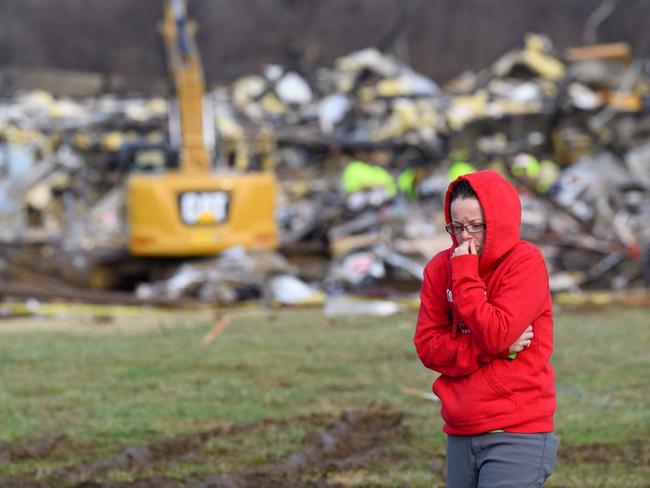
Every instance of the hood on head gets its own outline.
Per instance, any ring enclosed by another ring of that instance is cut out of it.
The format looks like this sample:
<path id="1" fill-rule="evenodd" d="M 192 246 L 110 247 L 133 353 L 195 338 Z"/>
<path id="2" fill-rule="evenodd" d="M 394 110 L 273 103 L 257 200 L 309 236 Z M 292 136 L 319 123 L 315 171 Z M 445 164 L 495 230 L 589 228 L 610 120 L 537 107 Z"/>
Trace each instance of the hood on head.
<path id="1" fill-rule="evenodd" d="M 464 180 L 468 182 L 476 194 L 483 210 L 486 225 L 484 245 L 479 260 L 479 269 L 484 270 L 488 268 L 505 254 L 520 241 L 521 207 L 519 196 L 514 186 L 496 171 L 484 170 L 460 176 L 450 184 L 445 197 L 445 219 L 447 224 L 451 222 L 450 201 L 452 189 L 459 181 Z M 454 245 L 458 245 L 455 235 L 451 234 Z"/>

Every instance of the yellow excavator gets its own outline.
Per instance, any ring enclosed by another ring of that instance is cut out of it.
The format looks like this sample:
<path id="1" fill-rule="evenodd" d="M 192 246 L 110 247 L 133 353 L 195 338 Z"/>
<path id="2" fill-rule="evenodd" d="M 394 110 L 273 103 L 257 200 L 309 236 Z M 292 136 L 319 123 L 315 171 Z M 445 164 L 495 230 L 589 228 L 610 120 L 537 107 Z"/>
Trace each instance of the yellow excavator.
<path id="1" fill-rule="evenodd" d="M 178 167 L 156 173 L 148 172 L 132 173 L 127 180 L 127 215 L 129 252 L 134 256 L 147 257 L 184 257 L 214 255 L 232 246 L 240 245 L 248 249 L 274 250 L 278 245 L 278 232 L 275 220 L 275 203 L 277 183 L 273 173 L 260 171 L 245 173 L 214 169 L 208 143 L 214 138 L 213 119 L 205 99 L 205 84 L 203 71 L 195 40 L 196 24 L 187 19 L 185 0 L 167 0 L 161 29 L 170 77 L 174 86 L 176 98 L 171 104 L 170 117 L 170 143 L 178 149 Z"/>

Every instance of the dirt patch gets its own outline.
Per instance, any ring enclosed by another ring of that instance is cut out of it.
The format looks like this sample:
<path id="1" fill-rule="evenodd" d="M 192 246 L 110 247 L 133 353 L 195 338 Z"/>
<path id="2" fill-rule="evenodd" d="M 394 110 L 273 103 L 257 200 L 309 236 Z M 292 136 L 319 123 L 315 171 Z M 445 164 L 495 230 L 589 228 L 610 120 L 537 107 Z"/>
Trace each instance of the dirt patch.
<path id="1" fill-rule="evenodd" d="M 293 453 L 281 462 L 277 468 L 281 472 L 291 472 L 300 471 L 313 467 L 332 467 L 336 469 L 368 468 L 371 460 L 384 452 L 391 441 L 397 438 L 403 438 L 408 434 L 403 422 L 403 414 L 387 411 L 362 411 L 360 412 L 344 412 L 336 421 L 329 425 L 327 429 L 311 433 L 304 449 Z"/>
<path id="2" fill-rule="evenodd" d="M 65 435 L 49 435 L 37 439 L 13 443 L 0 444 L 0 464 L 24 461 L 32 459 L 43 459 L 51 456 L 57 449 L 63 443 L 68 439 Z"/>
<path id="3" fill-rule="evenodd" d="M 282 422 L 263 421 L 227 427 L 220 427 L 201 432 L 181 435 L 145 446 L 127 446 L 111 457 L 97 460 L 88 463 L 69 466 L 46 473 L 37 473 L 19 478 L 0 478 L 0 487 L 21 487 L 40 488 L 65 486 L 82 488 L 103 487 L 151 487 L 170 488 L 187 485 L 177 480 L 162 478 L 146 478 L 138 479 L 138 473 L 151 465 L 168 463 L 177 459 L 190 458 L 196 453 L 211 439 L 218 437 L 229 437 L 264 429 L 271 425 L 283 424 Z M 62 444 L 72 442 L 64 436 L 51 436 L 33 441 L 0 445 L 0 461 L 5 463 L 23 461 L 31 459 L 50 459 Z M 116 482 L 100 480 L 106 473 L 115 470 L 131 472 L 136 480 L 129 482 Z"/>
<path id="4" fill-rule="evenodd" d="M 401 413 L 380 409 L 381 410 L 351 411 L 342 413 L 339 418 L 331 422 L 323 429 L 311 431 L 304 439 L 304 447 L 291 453 L 274 464 L 258 467 L 255 472 L 237 473 L 210 476 L 190 486 L 197 488 L 219 487 L 228 488 L 279 487 L 333 487 L 341 485 L 327 481 L 328 474 L 353 469 L 370 469 L 373 461 L 394 457 L 389 450 L 390 442 L 408 435 Z"/>
<path id="5" fill-rule="evenodd" d="M 391 442 L 408 437 L 402 414 L 381 406 L 372 406 L 366 410 L 342 412 L 338 417 L 316 415 L 288 420 L 269 420 L 220 428 L 184 435 L 143 446 L 127 446 L 114 456 L 82 464 L 65 467 L 46 474 L 40 473 L 31 478 L 11 479 L 0 479 L 0 486 L 17 486 L 36 487 L 65 486 L 79 488 L 149 487 L 172 488 L 183 486 L 197 488 L 220 487 L 226 488 L 279 487 L 331 487 L 342 486 L 327 478 L 330 474 L 350 470 L 370 470 L 374 462 L 385 461 L 393 463 L 402 461 L 391 452 Z M 258 465 L 235 472 L 215 473 L 198 480 L 182 480 L 141 475 L 161 470 L 173 463 L 206 463 L 209 455 L 204 450 L 211 439 L 237 438 L 242 435 L 254 435 L 270 428 L 304 425 L 307 431 L 301 448 L 271 463 Z M 43 447 L 28 449 L 12 446 L 8 460 L 22 460 L 30 458 L 45 458 L 56 449 L 56 442 L 42 440 Z M 107 473 L 116 471 L 131 473 L 134 481 L 120 482 L 106 480 Z"/>
<path id="6" fill-rule="evenodd" d="M 337 478 L 338 474 L 360 471 L 372 472 L 379 462 L 398 465 L 407 461 L 394 453 L 391 447 L 395 441 L 408 439 L 409 433 L 404 424 L 403 414 L 384 406 L 373 405 L 364 410 L 346 411 L 335 417 L 323 414 L 307 416 L 288 420 L 269 420 L 216 428 L 182 435 L 143 446 L 126 446 L 113 456 L 63 468 L 47 473 L 38 473 L 20 478 L 0 478 L 0 487 L 48 488 L 53 487 L 96 488 L 250 488 L 263 486 L 271 488 L 292 487 L 303 488 L 342 487 Z M 208 475 L 201 478 L 176 479 L 164 476 L 165 469 L 173 464 L 194 463 L 206 463 L 210 461 L 208 445 L 213 439 L 230 439 L 235 441 L 243 436 L 262 435 L 266 429 L 289 427 L 304 426 L 306 432 L 300 448 L 268 463 Z M 595 463 L 600 464 L 622 463 L 631 467 L 650 466 L 650 443 L 642 439 L 627 444 L 617 445 L 598 443 L 583 445 L 560 445 L 559 462 L 569 464 Z M 74 441 L 62 435 L 53 435 L 29 441 L 0 445 L 0 463 L 52 459 L 60 455 L 67 447 L 74 446 Z M 111 481 L 109 472 L 119 472 L 132 476 L 132 481 Z"/>
<path id="7" fill-rule="evenodd" d="M 597 443 L 584 445 L 570 446 L 560 446 L 558 454 L 561 462 L 574 464 L 585 463 L 607 464 L 618 463 L 623 463 L 632 466 L 650 466 L 650 442 L 641 440 L 637 440 L 632 442 L 620 445 L 614 444 Z"/>
<path id="8" fill-rule="evenodd" d="M 119 470 L 132 472 L 136 474 L 151 465 L 186 459 L 200 462 L 204 457 L 201 452 L 204 445 L 213 438 L 222 438 L 231 437 L 263 430 L 272 425 L 276 426 L 281 425 L 286 421 L 261 421 L 227 427 L 220 427 L 197 433 L 185 434 L 169 439 L 143 446 L 127 446 L 114 456 L 84 464 L 67 467 L 52 473 L 52 477 L 62 480 L 81 479 L 93 480 L 100 477 L 108 471 Z M 96 483 L 88 485 L 80 484 L 74 486 L 120 486 L 112 484 L 98 484 L 94 481 L 87 481 L 83 483 Z M 147 486 L 141 484 L 128 486 Z M 141 479 L 140 483 L 149 482 Z"/>

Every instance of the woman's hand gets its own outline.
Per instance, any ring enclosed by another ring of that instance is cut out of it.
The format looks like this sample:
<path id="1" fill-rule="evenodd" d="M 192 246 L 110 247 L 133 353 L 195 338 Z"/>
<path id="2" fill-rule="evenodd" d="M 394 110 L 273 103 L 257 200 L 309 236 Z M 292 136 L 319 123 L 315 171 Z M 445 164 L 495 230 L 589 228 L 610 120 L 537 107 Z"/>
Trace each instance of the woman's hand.
<path id="1" fill-rule="evenodd" d="M 477 253 L 476 245 L 474 241 L 470 239 L 470 240 L 464 242 L 459 245 L 454 249 L 452 257 L 460 256 L 461 255 L 472 254 L 476 255 Z"/>
<path id="2" fill-rule="evenodd" d="M 532 325 L 529 325 L 522 335 L 511 345 L 509 349 L 509 353 L 517 353 L 521 351 L 525 348 L 530 346 L 534 334 L 532 330 Z"/>

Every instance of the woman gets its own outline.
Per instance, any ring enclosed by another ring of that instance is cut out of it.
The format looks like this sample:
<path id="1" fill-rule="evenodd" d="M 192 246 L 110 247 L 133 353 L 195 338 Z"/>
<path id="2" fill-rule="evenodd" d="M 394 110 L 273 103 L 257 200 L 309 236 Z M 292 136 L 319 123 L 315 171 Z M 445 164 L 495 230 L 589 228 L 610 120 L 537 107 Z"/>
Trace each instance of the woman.
<path id="1" fill-rule="evenodd" d="M 446 229 L 452 237 L 453 246 L 435 255 L 425 269 L 421 295 L 421 302 L 414 340 L 418 355 L 425 366 L 441 373 L 432 388 L 441 401 L 441 412 L 447 437 L 447 487 L 540 487 L 552 471 L 555 463 L 557 443 L 553 430 L 553 417 L 556 404 L 552 368 L 549 361 L 553 347 L 552 309 L 546 267 L 540 251 L 531 243 L 520 240 L 521 206 L 516 189 L 496 171 L 481 171 L 459 177 L 449 185 L 445 200 Z"/>

